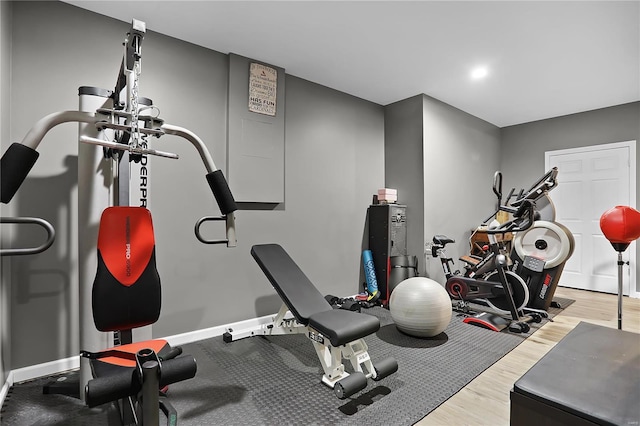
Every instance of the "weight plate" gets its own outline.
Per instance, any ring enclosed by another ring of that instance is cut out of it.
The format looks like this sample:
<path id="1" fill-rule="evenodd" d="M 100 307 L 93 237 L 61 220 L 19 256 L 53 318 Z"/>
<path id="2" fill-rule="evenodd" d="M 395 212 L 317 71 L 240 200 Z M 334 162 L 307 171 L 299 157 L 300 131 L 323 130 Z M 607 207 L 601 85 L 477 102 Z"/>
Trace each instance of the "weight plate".
<path id="1" fill-rule="evenodd" d="M 519 257 L 523 260 L 525 256 L 532 256 L 541 259 L 545 262 L 545 269 L 552 268 L 567 260 L 571 254 L 573 245 L 571 241 L 573 237 L 566 227 L 560 225 L 553 222 L 541 221 L 535 221 L 532 227 L 524 231 L 517 233 L 513 241 L 514 248 Z"/>
<path id="2" fill-rule="evenodd" d="M 547 221 L 555 221 L 556 212 L 555 207 L 551 199 L 547 194 L 543 194 L 539 199 L 535 200 L 535 209 L 539 215 L 538 220 Z"/>

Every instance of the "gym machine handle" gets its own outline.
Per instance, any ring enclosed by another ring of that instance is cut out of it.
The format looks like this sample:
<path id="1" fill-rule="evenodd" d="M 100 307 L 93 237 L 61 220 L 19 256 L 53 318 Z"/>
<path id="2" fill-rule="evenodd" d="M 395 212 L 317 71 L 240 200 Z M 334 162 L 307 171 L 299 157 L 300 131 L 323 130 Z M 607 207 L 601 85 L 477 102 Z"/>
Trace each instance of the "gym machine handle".
<path id="1" fill-rule="evenodd" d="M 8 217 L 10 218 L 0 217 L 0 223 L 17 224 L 31 224 L 38 225 L 45 229 L 47 236 L 46 241 L 37 247 L 0 249 L 0 256 L 29 255 L 41 253 L 49 248 L 53 243 L 55 239 L 55 229 L 49 222 L 41 218 L 23 217 Z"/>
<path id="2" fill-rule="evenodd" d="M 194 229 L 195 234 L 198 240 L 205 244 L 225 244 L 229 247 L 235 247 L 237 244 L 235 233 L 235 219 L 233 213 L 237 210 L 237 206 L 226 180 L 221 170 L 216 170 L 207 174 L 206 177 L 221 212 L 223 216 L 206 216 L 199 219 L 196 223 Z M 225 221 L 226 229 L 226 239 L 213 239 L 211 240 L 204 238 L 200 230 L 202 223 L 212 221 Z"/>
<path id="3" fill-rule="evenodd" d="M 29 131 L 21 143 L 13 143 L 0 159 L 0 202 L 9 203 L 29 173 L 39 156 L 36 150 L 49 130 L 60 124 L 70 122 L 86 123 L 96 125 L 100 124 L 106 127 L 100 116 L 95 113 L 76 111 L 61 111 L 46 116 L 39 120 Z M 168 124 L 162 124 L 159 134 L 172 134 L 183 138 L 190 142 L 198 152 L 207 171 L 207 179 L 226 222 L 226 242 L 228 247 L 236 247 L 235 220 L 233 213 L 237 207 L 227 183 L 222 173 L 216 166 L 204 142 L 192 132 L 184 128 Z M 109 142 L 81 136 L 79 140 L 86 143 L 107 145 Z M 166 156 L 165 153 L 148 150 L 150 154 Z"/>
<path id="4" fill-rule="evenodd" d="M 542 196 L 542 194 L 546 193 L 554 188 L 558 185 L 557 179 L 558 171 L 558 167 L 553 167 L 548 172 L 529 188 L 526 192 L 522 190 L 517 199 L 512 204 L 512 206 L 517 206 L 525 200 L 536 200 Z"/>
<path id="5" fill-rule="evenodd" d="M 495 228 L 487 230 L 487 234 L 498 234 L 510 232 L 521 232 L 531 227 L 534 222 L 534 215 L 535 213 L 533 203 L 529 200 L 524 200 L 517 210 L 513 213 L 515 218 L 513 220 L 506 222 Z M 500 210 L 504 210 L 503 205 Z"/>
<path id="6" fill-rule="evenodd" d="M 142 384 L 135 368 L 130 368 L 117 374 L 93 379 L 88 382 L 85 388 L 85 400 L 88 407 L 92 408 L 102 404 L 121 399 L 138 394 L 142 388 Z M 185 356 L 164 361 L 161 365 L 161 375 L 159 381 L 160 388 L 178 382 L 189 379 L 195 376 L 197 369 L 196 360 L 190 356 Z"/>
<path id="7" fill-rule="evenodd" d="M 182 137 L 191 143 L 197 150 L 208 172 L 206 176 L 207 180 L 217 202 L 223 217 L 206 217 L 199 220 L 195 226 L 197 238 L 202 242 L 210 244 L 226 243 L 228 247 L 236 247 L 235 220 L 233 212 L 237 210 L 237 206 L 222 172 L 215 165 L 212 158 L 203 141 L 194 133 L 184 128 L 168 124 L 163 124 L 161 128 L 165 133 Z M 222 240 L 215 240 L 208 242 L 201 237 L 199 230 L 199 226 L 206 220 L 225 220 L 226 226 L 226 239 Z"/>
<path id="8" fill-rule="evenodd" d="M 220 209 L 223 215 L 227 215 L 232 213 L 237 210 L 237 206 L 226 180 L 221 170 L 216 170 L 206 175 L 207 180 Z"/>
<path id="9" fill-rule="evenodd" d="M 494 194 L 497 196 L 498 202 L 498 206 L 500 206 L 502 201 L 502 174 L 500 171 L 496 171 L 494 174 L 493 189 Z"/>
<path id="10" fill-rule="evenodd" d="M 0 161 L 0 201 L 5 204 L 9 203 L 26 178 L 39 156 L 37 151 L 27 146 L 17 143 L 13 143 L 2 157 Z"/>
<path id="11" fill-rule="evenodd" d="M 24 181 L 38 158 L 39 154 L 36 150 L 46 133 L 54 127 L 60 124 L 68 122 L 82 122 L 87 123 L 96 122 L 95 114 L 77 111 L 62 111 L 47 115 L 34 124 L 21 143 L 14 143 L 9 147 L 0 160 L 0 202 L 8 204 Z"/>

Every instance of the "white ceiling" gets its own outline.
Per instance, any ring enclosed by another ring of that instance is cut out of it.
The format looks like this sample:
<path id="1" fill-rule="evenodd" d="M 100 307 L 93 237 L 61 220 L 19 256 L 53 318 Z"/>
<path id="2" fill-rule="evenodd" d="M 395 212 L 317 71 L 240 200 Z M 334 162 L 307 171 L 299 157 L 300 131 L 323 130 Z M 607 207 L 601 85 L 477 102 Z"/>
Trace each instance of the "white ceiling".
<path id="1" fill-rule="evenodd" d="M 501 127 L 631 102 L 640 100 L 640 1 L 266 1 L 72 1 L 68 3 L 127 22 L 134 18 L 146 22 L 146 28 L 224 53 L 234 53 L 285 68 L 287 73 L 383 105 L 423 93 Z M 488 66 L 489 74 L 484 80 L 473 81 L 469 76 L 471 70 L 478 65 Z"/>

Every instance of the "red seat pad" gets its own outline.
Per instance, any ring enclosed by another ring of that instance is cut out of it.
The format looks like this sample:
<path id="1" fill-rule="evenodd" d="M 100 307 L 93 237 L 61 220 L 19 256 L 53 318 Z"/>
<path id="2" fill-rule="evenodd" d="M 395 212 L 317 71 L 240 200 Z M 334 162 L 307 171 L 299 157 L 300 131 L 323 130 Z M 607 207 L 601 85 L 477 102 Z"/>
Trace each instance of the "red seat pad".
<path id="1" fill-rule="evenodd" d="M 605 237 L 612 243 L 629 243 L 640 238 L 640 212 L 628 206 L 617 206 L 603 213 L 600 219 L 600 227 Z"/>
<path id="2" fill-rule="evenodd" d="M 107 357 L 91 360 L 91 365 L 94 377 L 104 377 L 113 374 L 123 368 L 136 368 L 136 363 L 135 359 L 128 359 L 116 356 L 107 356 Z M 172 349 L 168 342 L 164 340 L 158 339 L 139 342 L 114 347 L 106 350 L 115 350 L 128 353 L 134 355 L 139 351 L 143 349 L 152 349 L 161 358 Z"/>

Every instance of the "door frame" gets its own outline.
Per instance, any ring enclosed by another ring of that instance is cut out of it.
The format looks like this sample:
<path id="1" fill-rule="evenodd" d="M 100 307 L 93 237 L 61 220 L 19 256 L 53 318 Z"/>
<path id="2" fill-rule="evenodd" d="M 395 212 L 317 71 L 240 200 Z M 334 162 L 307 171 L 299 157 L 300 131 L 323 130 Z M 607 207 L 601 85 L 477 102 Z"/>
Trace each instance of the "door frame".
<path id="1" fill-rule="evenodd" d="M 630 180 L 629 184 L 630 206 L 632 207 L 636 206 L 637 180 L 637 176 L 636 172 L 637 168 L 636 145 L 636 140 L 630 140 L 628 141 L 610 143 L 558 150 L 545 151 L 545 170 L 548 170 L 550 166 L 550 159 L 551 155 L 575 154 L 596 151 L 614 149 L 628 147 L 629 151 Z M 640 292 L 637 287 L 637 276 L 638 264 L 634 265 L 633 262 L 637 262 L 636 248 L 638 241 L 629 245 L 629 256 L 632 263 L 629 267 L 629 272 L 628 276 L 629 282 L 629 297 L 636 298 L 640 298 Z"/>

